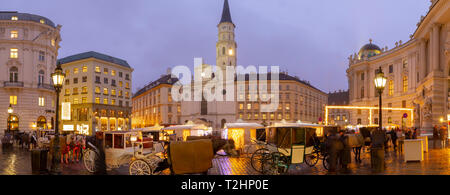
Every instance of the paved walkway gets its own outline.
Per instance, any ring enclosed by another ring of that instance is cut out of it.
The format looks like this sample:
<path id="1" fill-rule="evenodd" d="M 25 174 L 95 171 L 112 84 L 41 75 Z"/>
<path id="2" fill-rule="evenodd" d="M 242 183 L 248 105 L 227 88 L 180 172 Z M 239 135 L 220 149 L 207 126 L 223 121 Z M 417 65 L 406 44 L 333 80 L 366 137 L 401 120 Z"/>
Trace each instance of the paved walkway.
<path id="1" fill-rule="evenodd" d="M 386 155 L 385 161 L 387 166 L 385 172 L 378 174 L 393 175 L 450 175 L 450 149 L 432 149 L 432 141 L 430 141 L 430 148 L 428 153 L 424 153 L 424 161 L 420 162 L 411 162 L 405 163 L 403 160 L 403 155 L 390 149 Z M 32 174 L 31 169 L 31 153 L 25 149 L 15 148 L 12 152 L 0 151 L 0 175 L 28 175 Z M 209 175 L 257 175 L 258 173 L 251 168 L 249 158 L 234 158 L 219 156 L 213 159 L 213 166 L 208 172 Z M 370 157 L 369 153 L 362 153 L 362 163 L 351 162 L 348 172 L 338 172 L 333 174 L 354 175 L 361 175 L 372 174 L 370 167 Z M 292 165 L 288 173 L 290 175 L 322 175 L 331 174 L 322 167 L 322 161 L 319 160 L 318 164 L 314 167 L 310 167 L 305 164 L 299 165 Z M 84 168 L 82 163 L 62 164 L 62 170 L 64 175 L 90 175 Z M 128 175 L 128 166 L 126 165 L 116 169 L 107 172 L 111 175 Z M 168 170 L 163 172 L 164 175 L 169 174 Z"/>

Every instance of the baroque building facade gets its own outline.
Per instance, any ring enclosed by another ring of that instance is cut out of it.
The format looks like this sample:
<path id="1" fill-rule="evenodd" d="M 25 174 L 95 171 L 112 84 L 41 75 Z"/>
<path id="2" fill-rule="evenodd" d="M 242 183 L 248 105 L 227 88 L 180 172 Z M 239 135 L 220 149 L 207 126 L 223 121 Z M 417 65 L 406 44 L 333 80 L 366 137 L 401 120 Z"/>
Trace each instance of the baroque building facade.
<path id="1" fill-rule="evenodd" d="M 25 13 L 13 12 L 0 12 L 0 67 L 1 71 L 0 78 L 0 123 L 1 129 L 6 129 L 9 124 L 12 130 L 29 131 L 40 129 L 53 129 L 55 113 L 55 99 L 56 94 L 50 76 L 55 70 L 61 36 L 60 35 L 61 25 L 56 25 L 50 20 L 42 16 Z M 11 103 L 13 112 L 10 118 L 7 109 Z"/>
<path id="2" fill-rule="evenodd" d="M 396 43 L 393 49 L 381 48 L 371 42 L 363 47 L 358 54 L 349 56 L 349 66 L 347 73 L 349 88 L 350 104 L 356 106 L 378 106 L 378 96 L 374 84 L 374 78 L 377 70 L 380 66 L 388 79 L 383 94 L 383 107 L 404 108 L 414 108 L 414 115 L 409 114 L 407 119 L 403 119 L 403 112 L 397 111 L 383 111 L 383 126 L 389 125 L 417 127 L 426 132 L 431 132 L 433 125 L 447 125 L 446 121 L 450 118 L 449 106 L 450 60 L 450 1 L 444 0 L 431 0 L 431 5 L 426 16 L 422 16 L 415 32 L 410 36 L 410 40 L 404 43 L 400 41 Z M 377 124 L 378 118 L 374 116 L 373 121 L 369 121 L 369 115 L 379 116 L 375 113 L 370 113 L 366 110 L 352 110 L 351 124 Z"/>
<path id="3" fill-rule="evenodd" d="M 66 57 L 58 60 L 66 76 L 65 82 L 60 94 L 60 101 L 64 103 L 70 103 L 70 120 L 62 120 L 60 129 L 64 132 L 74 132 L 78 134 L 94 135 L 96 131 L 118 131 L 131 129 L 131 96 L 132 74 L 133 70 L 127 61 L 114 57 L 96 52 L 91 51 Z"/>
<path id="4" fill-rule="evenodd" d="M 190 85 L 190 93 L 183 93 L 184 88 L 179 91 L 182 95 L 189 94 L 190 100 L 182 100 L 177 103 L 168 102 L 168 106 L 177 106 L 177 113 L 172 112 L 172 117 L 177 116 L 176 124 L 184 124 L 188 121 L 205 124 L 217 130 L 223 128 L 226 123 L 231 123 L 241 119 L 245 121 L 270 124 L 284 120 L 294 122 L 300 120 L 306 122 L 319 123 L 324 117 L 324 110 L 328 100 L 327 94 L 316 88 L 307 82 L 283 72 L 279 74 L 279 94 L 276 94 L 280 102 L 273 112 L 262 112 L 260 107 L 271 103 L 260 96 L 258 90 L 251 89 L 253 80 L 249 79 L 249 74 L 242 72 L 233 73 L 233 75 L 227 75 L 226 71 L 227 67 L 237 68 L 237 44 L 235 40 L 235 25 L 232 20 L 228 0 L 225 0 L 221 19 L 218 25 L 218 40 L 216 44 L 216 69 L 222 70 L 224 83 L 218 84 L 219 72 L 213 72 L 213 66 L 205 63 L 202 58 L 195 58 L 194 77 L 202 77 L 186 85 Z M 133 98 L 133 127 L 151 126 L 157 124 L 172 124 L 174 120 L 170 121 L 165 115 L 170 115 L 163 109 L 166 105 L 163 101 L 174 96 L 170 90 L 178 80 L 173 74 L 171 82 L 167 81 L 169 73 L 159 79 L 159 84 L 156 80 L 136 93 Z M 213 87 L 211 91 L 217 97 L 222 96 L 223 101 L 217 100 L 208 101 L 203 95 L 204 91 L 196 91 L 210 84 L 217 86 L 224 84 L 222 89 Z M 167 97 L 161 96 L 161 104 L 147 100 L 149 94 L 161 94 L 170 91 Z M 267 92 L 271 90 L 272 81 L 270 72 L 267 77 Z M 238 89 L 239 83 L 238 79 L 239 75 L 244 75 L 242 89 Z M 157 106 L 156 114 L 151 111 L 152 106 Z M 233 100 L 226 99 L 228 94 L 233 94 Z M 233 86 L 233 91 L 229 92 L 227 86 Z M 266 80 L 260 79 L 258 74 L 257 81 L 261 82 Z M 225 81 L 227 77 L 231 79 Z M 196 98 L 199 94 L 201 98 Z"/>

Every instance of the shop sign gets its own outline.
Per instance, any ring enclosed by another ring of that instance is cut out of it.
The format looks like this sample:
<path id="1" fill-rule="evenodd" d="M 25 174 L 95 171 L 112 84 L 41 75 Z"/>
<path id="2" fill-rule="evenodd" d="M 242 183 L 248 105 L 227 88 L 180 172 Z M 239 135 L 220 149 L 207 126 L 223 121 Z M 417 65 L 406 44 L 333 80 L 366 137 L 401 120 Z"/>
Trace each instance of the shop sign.
<path id="1" fill-rule="evenodd" d="M 63 125 L 63 131 L 74 131 L 74 125 Z"/>

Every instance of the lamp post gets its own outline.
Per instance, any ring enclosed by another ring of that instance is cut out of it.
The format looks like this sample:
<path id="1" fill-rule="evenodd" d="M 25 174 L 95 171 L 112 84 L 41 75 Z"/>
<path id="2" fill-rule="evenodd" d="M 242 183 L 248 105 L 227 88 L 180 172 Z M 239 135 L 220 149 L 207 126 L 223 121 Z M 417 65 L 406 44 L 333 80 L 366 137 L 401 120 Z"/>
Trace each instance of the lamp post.
<path id="1" fill-rule="evenodd" d="M 51 74 L 52 79 L 53 83 L 56 93 L 56 107 L 55 118 L 56 118 L 54 127 L 55 131 L 55 137 L 53 143 L 53 149 L 51 171 L 52 174 L 60 174 L 61 172 L 60 162 L 61 158 L 61 154 L 59 144 L 59 97 L 62 86 L 65 78 L 65 74 L 63 73 L 60 62 L 58 62 L 57 66 L 54 73 Z"/>
<path id="2" fill-rule="evenodd" d="M 7 111 L 8 111 L 8 121 L 7 128 L 7 132 L 10 133 L 11 129 L 11 118 L 13 111 L 12 105 L 10 104 Z"/>
<path id="3" fill-rule="evenodd" d="M 382 94 L 386 84 L 387 79 L 384 77 L 384 73 L 382 71 L 381 67 L 379 67 L 378 72 L 375 77 L 374 82 L 375 82 L 375 86 L 379 94 L 379 129 L 382 130 Z"/>

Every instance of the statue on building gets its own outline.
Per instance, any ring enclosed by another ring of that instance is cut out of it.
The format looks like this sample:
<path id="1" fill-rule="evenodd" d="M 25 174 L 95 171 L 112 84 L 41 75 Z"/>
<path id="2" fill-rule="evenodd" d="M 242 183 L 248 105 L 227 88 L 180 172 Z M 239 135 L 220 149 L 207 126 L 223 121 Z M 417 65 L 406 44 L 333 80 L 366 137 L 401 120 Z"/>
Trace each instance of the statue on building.
<path id="1" fill-rule="evenodd" d="M 425 101 L 423 108 L 423 116 L 424 120 L 431 120 L 432 118 L 432 100 L 431 98 L 427 98 Z"/>

